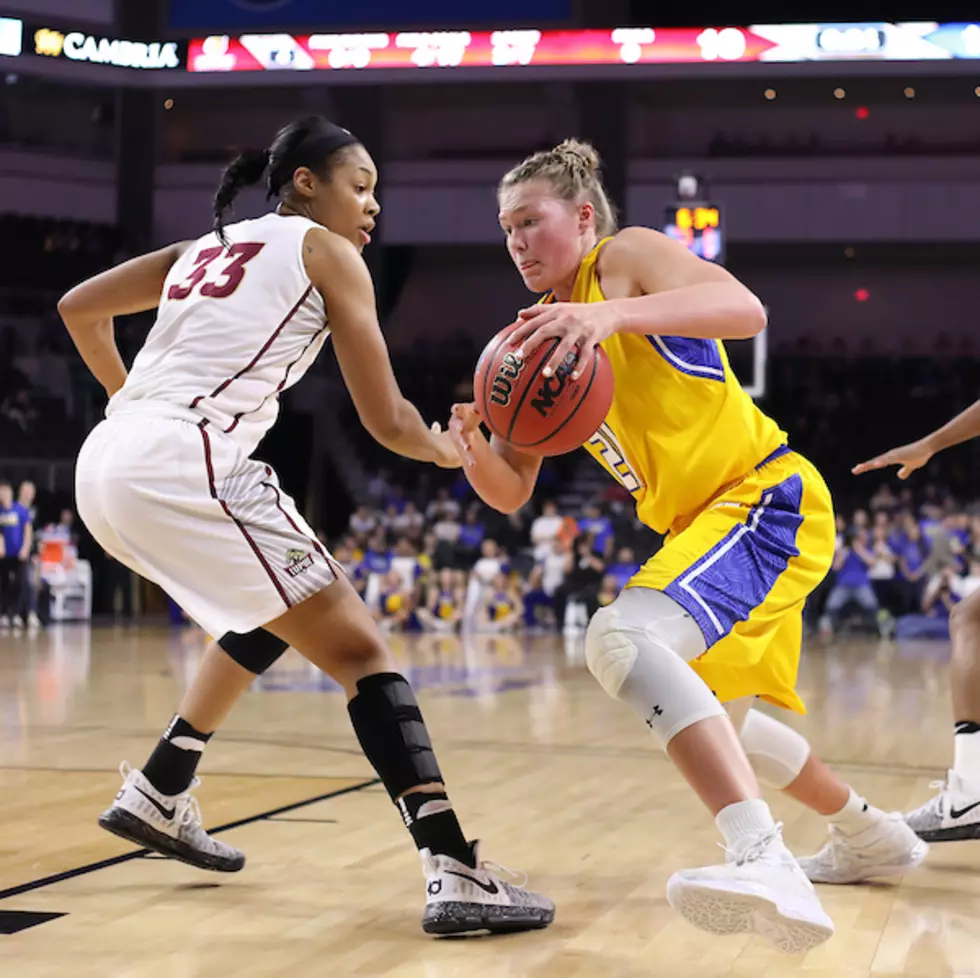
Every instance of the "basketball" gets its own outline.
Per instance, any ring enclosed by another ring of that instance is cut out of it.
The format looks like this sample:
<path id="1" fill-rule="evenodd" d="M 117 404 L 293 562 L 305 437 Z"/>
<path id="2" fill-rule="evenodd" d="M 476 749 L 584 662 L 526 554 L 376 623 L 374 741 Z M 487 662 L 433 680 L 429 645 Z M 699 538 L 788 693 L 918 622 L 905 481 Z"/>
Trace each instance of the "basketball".
<path id="1" fill-rule="evenodd" d="M 502 330 L 487 344 L 477 364 L 474 381 L 474 397 L 480 415 L 492 433 L 515 448 L 532 455 L 551 456 L 570 452 L 589 440 L 603 422 L 612 404 L 614 385 L 612 369 L 605 352 L 599 347 L 595 348 L 591 364 L 585 365 L 576 381 L 570 376 L 576 362 L 572 353 L 550 378 L 543 377 L 541 371 L 559 344 L 557 339 L 545 342 L 526 359 L 521 358 L 509 338 L 519 325 L 515 323 Z"/>

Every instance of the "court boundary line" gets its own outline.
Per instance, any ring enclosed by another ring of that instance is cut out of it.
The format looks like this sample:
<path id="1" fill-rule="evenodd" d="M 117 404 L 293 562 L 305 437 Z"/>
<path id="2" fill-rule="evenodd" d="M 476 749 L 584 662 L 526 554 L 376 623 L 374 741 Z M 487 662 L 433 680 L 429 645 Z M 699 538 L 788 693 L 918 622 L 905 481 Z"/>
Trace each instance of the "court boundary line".
<path id="1" fill-rule="evenodd" d="M 148 849 L 141 848 L 129 852 L 44 877 L 0 891 L 0 901 L 40 889 L 58 883 L 147 856 L 152 852 Z M 381 783 L 381 779 L 373 778 L 356 784 L 230 822 L 208 830 L 209 834 L 217 834 L 264 820 L 317 803 L 361 791 Z"/>

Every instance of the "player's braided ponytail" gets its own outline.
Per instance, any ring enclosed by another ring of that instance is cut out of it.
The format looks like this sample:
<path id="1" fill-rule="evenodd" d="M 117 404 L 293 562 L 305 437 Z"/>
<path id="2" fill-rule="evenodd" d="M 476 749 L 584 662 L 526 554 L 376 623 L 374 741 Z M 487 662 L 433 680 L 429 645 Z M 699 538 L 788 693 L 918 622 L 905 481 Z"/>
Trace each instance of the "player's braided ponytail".
<path id="1" fill-rule="evenodd" d="M 309 116 L 294 121 L 279 131 L 269 148 L 261 151 L 252 149 L 243 150 L 225 169 L 213 205 L 213 229 L 222 243 L 227 246 L 224 230 L 225 215 L 242 189 L 257 184 L 267 175 L 267 199 L 279 195 L 292 185 L 293 175 L 298 168 L 305 167 L 325 179 L 329 177 L 332 168 L 341 158 L 341 152 L 351 146 L 359 144 L 359 140 L 349 131 L 320 116 Z"/>
<path id="2" fill-rule="evenodd" d="M 499 185 L 498 194 L 513 186 L 534 180 L 545 180 L 557 196 L 576 205 L 586 202 L 592 203 L 595 209 L 596 231 L 600 238 L 615 234 L 617 227 L 616 211 L 604 188 L 600 175 L 601 159 L 592 144 L 574 139 L 567 139 L 551 150 L 536 152 L 506 174 Z"/>
<path id="3" fill-rule="evenodd" d="M 269 165 L 271 154 L 268 149 L 264 150 L 245 149 L 236 156 L 223 172 L 220 184 L 213 201 L 213 229 L 224 246 L 228 244 L 224 231 L 225 214 L 233 205 L 235 199 L 243 188 L 256 185 L 261 181 Z"/>

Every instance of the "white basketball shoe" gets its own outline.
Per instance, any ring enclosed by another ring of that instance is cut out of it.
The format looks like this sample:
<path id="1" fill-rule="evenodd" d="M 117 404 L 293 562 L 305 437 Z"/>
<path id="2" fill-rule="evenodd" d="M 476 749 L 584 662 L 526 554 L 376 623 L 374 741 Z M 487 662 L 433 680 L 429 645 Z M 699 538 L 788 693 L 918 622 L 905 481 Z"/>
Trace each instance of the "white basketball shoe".
<path id="1" fill-rule="evenodd" d="M 675 873 L 667 883 L 667 899 L 671 906 L 695 927 L 717 935 L 757 933 L 783 952 L 790 954 L 809 950 L 828 940 L 834 934 L 834 924 L 823 909 L 813 887 L 782 840 L 781 825 L 754 839 L 747 839 L 735 848 L 726 850 L 725 864 Z"/>
<path id="2" fill-rule="evenodd" d="M 473 842 L 475 869 L 449 856 L 435 854 L 425 848 L 420 853 L 426 878 L 427 901 L 422 923 L 425 932 L 437 935 L 452 935 L 486 931 L 493 933 L 510 932 L 545 928 L 554 920 L 555 905 L 544 896 L 524 889 L 524 885 L 505 882 L 494 869 L 516 876 L 504 867 L 477 860 L 477 844 Z"/>
<path id="3" fill-rule="evenodd" d="M 186 792 L 176 796 L 166 796 L 157 791 L 142 773 L 123 762 L 119 771 L 125 780 L 111 807 L 99 817 L 99 825 L 109 832 L 163 855 L 180 860 L 198 868 L 222 872 L 236 872 L 243 868 L 245 861 L 244 853 L 209 836 L 201 826 L 201 812 L 197 801 L 190 793 L 201 782 L 195 778 Z"/>
<path id="4" fill-rule="evenodd" d="M 919 838 L 928 842 L 941 842 L 980 839 L 980 786 L 971 785 L 953 770 L 949 770 L 945 781 L 932 782 L 931 787 L 939 790 L 938 794 L 917 809 L 905 815 L 906 822 Z"/>
<path id="5" fill-rule="evenodd" d="M 834 825 L 830 825 L 830 838 L 824 847 L 813 856 L 797 858 L 798 863 L 811 882 L 829 884 L 849 884 L 871 878 L 901 875 L 919 866 L 928 852 L 928 845 L 917 836 L 899 813 L 890 813 L 856 834 L 846 836 Z"/>

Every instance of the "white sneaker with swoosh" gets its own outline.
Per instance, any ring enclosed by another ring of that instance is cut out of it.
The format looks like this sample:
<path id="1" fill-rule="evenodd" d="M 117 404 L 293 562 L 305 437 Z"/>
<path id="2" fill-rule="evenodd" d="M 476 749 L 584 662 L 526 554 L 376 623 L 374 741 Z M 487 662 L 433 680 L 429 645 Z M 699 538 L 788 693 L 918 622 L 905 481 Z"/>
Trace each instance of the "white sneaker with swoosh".
<path id="1" fill-rule="evenodd" d="M 141 772 L 123 762 L 119 771 L 125 780 L 111 807 L 99 817 L 99 825 L 109 832 L 168 857 L 175 858 L 199 868 L 222 872 L 236 872 L 244 867 L 245 857 L 242 852 L 215 839 L 202 829 L 200 807 L 191 792 L 200 782 L 195 778 L 186 792 L 176 796 L 166 796 L 157 791 Z"/>
<path id="2" fill-rule="evenodd" d="M 934 782 L 930 786 L 940 791 L 917 810 L 905 814 L 906 823 L 922 839 L 928 842 L 942 842 L 980 839 L 980 785 L 971 785 L 954 770 L 948 770 L 946 781 Z"/>
<path id="3" fill-rule="evenodd" d="M 436 854 L 425 848 L 420 853 L 426 878 L 427 901 L 422 923 L 423 929 L 429 934 L 448 935 L 488 931 L 493 933 L 540 929 L 548 926 L 554 918 L 554 904 L 544 896 L 524 889 L 524 885 L 505 882 L 495 870 L 517 876 L 504 867 L 477 860 L 477 844 L 473 843 L 474 868 L 449 856 Z"/>

